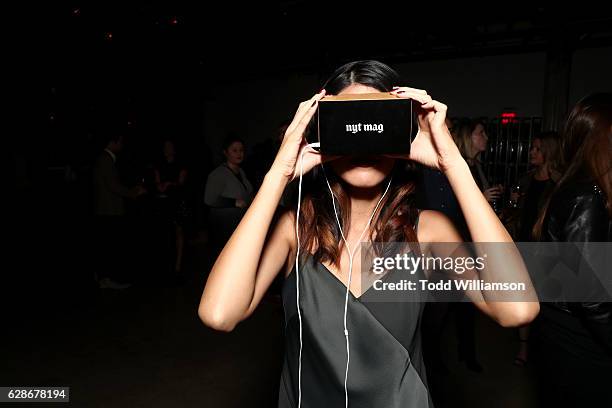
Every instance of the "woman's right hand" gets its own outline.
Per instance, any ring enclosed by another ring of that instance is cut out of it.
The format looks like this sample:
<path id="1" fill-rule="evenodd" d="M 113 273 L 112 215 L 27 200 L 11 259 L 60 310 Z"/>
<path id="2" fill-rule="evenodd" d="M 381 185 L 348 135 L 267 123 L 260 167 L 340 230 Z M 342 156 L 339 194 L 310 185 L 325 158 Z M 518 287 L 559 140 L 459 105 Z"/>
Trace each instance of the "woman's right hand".
<path id="1" fill-rule="evenodd" d="M 293 120 L 286 130 L 283 140 L 270 171 L 281 175 L 288 183 L 300 175 L 300 166 L 298 161 L 302 151 L 306 147 L 307 143 L 303 136 L 306 128 L 317 109 L 318 103 L 325 95 L 325 90 L 323 90 L 311 98 L 301 103 L 298 108 Z M 322 162 L 321 154 L 313 149 L 309 147 L 304 154 L 303 171 L 304 174 Z"/>

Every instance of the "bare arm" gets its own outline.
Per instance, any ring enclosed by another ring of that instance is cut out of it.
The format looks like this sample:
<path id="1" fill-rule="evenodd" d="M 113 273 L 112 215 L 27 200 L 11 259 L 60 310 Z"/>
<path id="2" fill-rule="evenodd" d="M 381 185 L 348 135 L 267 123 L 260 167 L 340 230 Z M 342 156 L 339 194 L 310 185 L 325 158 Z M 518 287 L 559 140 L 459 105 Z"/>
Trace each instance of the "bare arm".
<path id="1" fill-rule="evenodd" d="M 521 257 L 512 241 L 503 243 L 492 243 L 488 241 L 474 244 L 475 255 L 466 247 L 462 245 L 462 237 L 450 219 L 442 213 L 435 211 L 423 211 L 420 217 L 418 233 L 418 241 L 424 243 L 427 251 L 433 256 L 442 258 L 453 257 L 474 257 L 485 256 L 486 260 L 484 269 L 478 271 L 468 268 L 460 275 L 456 275 L 451 271 L 452 279 L 475 280 L 482 280 L 487 283 L 508 282 L 524 282 L 527 289 L 525 293 L 493 294 L 478 290 L 466 290 L 466 294 L 476 307 L 504 327 L 522 326 L 534 319 L 539 310 L 539 306 L 536 295 Z"/>
<path id="2" fill-rule="evenodd" d="M 259 303 L 262 297 L 274 278 L 284 266 L 289 267 L 289 258 L 293 251 L 293 222 L 290 213 L 283 214 L 268 235 L 274 215 L 285 187 L 295 176 L 298 155 L 302 150 L 306 152 L 304 156 L 304 173 L 321 162 L 321 157 L 317 152 L 305 150 L 304 131 L 325 92 L 321 92 L 310 99 L 301 103 L 291 124 L 288 128 L 275 160 L 254 200 L 217 259 L 211 271 L 202 295 L 198 313 L 203 322 L 211 327 L 219 330 L 230 331 L 241 321 L 250 315 Z"/>
<path id="3" fill-rule="evenodd" d="M 487 266 L 479 278 L 492 282 L 506 282 L 511 281 L 527 283 L 527 293 L 514 298 L 528 299 L 532 301 L 504 301 L 479 303 L 477 305 L 504 326 L 518 326 L 528 323 L 534 319 L 539 312 L 539 304 L 528 273 L 521 256 L 511 237 L 485 198 L 480 192 L 469 170 L 465 161 L 459 161 L 456 166 L 448 169 L 445 173 L 457 198 L 473 241 L 483 245 L 475 245 L 477 250 L 488 252 Z M 505 245 L 494 245 L 490 243 L 508 243 Z"/>
<path id="4" fill-rule="evenodd" d="M 478 278 L 491 282 L 502 282 L 513 281 L 526 283 L 528 293 L 522 296 L 533 301 L 491 301 L 481 294 L 474 299 L 478 307 L 504 326 L 515 326 L 525 324 L 533 320 L 539 311 L 539 304 L 522 258 L 511 237 L 477 186 L 466 162 L 462 157 L 445 124 L 447 106 L 429 97 L 426 91 L 403 87 L 390 92 L 398 97 L 412 99 L 421 103 L 418 112 L 419 131 L 411 146 L 410 159 L 440 170 L 446 175 L 461 208 L 473 241 L 477 250 L 483 246 L 495 252 L 488 255 L 486 271 Z M 424 240 L 432 242 L 447 242 L 459 239 L 459 235 L 450 221 L 439 215 L 434 226 L 435 233 Z M 507 243 L 505 245 L 485 245 L 489 243 Z"/>
<path id="5" fill-rule="evenodd" d="M 268 239 L 266 240 L 275 211 L 285 186 L 283 180 L 274 173 L 268 173 L 252 204 L 218 257 L 209 275 L 201 300 L 198 312 L 203 322 L 213 328 L 226 331 L 232 330 L 238 322 L 242 321 L 251 314 L 278 273 L 287 262 L 290 250 L 290 223 L 288 214 L 283 214 L 272 230 Z"/>

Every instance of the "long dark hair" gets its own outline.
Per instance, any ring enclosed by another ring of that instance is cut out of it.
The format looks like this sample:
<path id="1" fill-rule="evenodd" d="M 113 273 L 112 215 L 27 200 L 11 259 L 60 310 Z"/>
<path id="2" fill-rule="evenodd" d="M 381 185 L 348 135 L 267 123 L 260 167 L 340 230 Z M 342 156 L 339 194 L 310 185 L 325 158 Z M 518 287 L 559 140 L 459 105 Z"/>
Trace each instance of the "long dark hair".
<path id="1" fill-rule="evenodd" d="M 576 104 L 569 116 L 564 129 L 562 139 L 562 147 L 565 170 L 555 189 L 552 194 L 571 182 L 584 181 L 595 183 L 603 192 L 606 199 L 606 206 L 609 216 L 612 217 L 612 162 L 611 158 L 612 146 L 612 93 L 597 93 L 585 97 Z M 550 197 L 533 229 L 533 236 L 540 239 L 544 220 L 551 200 Z"/>
<path id="2" fill-rule="evenodd" d="M 382 62 L 371 60 L 365 60 L 361 61 L 356 61 L 348 63 L 338 68 L 328 79 L 321 88 L 325 89 L 327 94 L 337 94 L 347 87 L 354 84 L 359 84 L 371 87 L 383 92 L 388 92 L 392 90 L 394 86 L 399 86 L 401 79 L 398 73 L 390 67 Z"/>
<path id="3" fill-rule="evenodd" d="M 329 191 L 322 172 L 314 168 L 309 177 L 305 178 L 305 194 L 301 205 L 300 224 L 300 252 L 305 255 L 310 253 L 314 255 L 315 260 L 339 265 L 343 243 L 341 241 Z M 381 203 L 370 228 L 370 239 L 374 242 L 391 242 L 395 241 L 416 242 L 417 238 L 414 229 L 417 212 L 413 204 L 415 185 L 413 173 L 407 166 L 406 161 L 397 160 L 391 174 L 392 181 L 386 196 Z M 362 84 L 384 92 L 391 91 L 393 86 L 400 85 L 401 78 L 392 68 L 380 62 L 368 60 L 352 62 L 344 65 L 336 70 L 325 83 L 323 87 L 328 94 L 336 94 L 352 84 Z M 326 171 L 327 176 L 337 201 L 337 207 L 343 230 L 350 224 L 350 198 L 344 188 L 340 179 L 331 171 Z"/>
<path id="4" fill-rule="evenodd" d="M 479 124 L 486 128 L 484 122 L 478 119 L 462 118 L 454 127 L 453 138 L 460 152 L 466 161 L 471 164 L 473 160 L 478 160 L 481 153 L 479 153 L 474 157 L 470 157 L 472 150 L 472 135 Z"/>

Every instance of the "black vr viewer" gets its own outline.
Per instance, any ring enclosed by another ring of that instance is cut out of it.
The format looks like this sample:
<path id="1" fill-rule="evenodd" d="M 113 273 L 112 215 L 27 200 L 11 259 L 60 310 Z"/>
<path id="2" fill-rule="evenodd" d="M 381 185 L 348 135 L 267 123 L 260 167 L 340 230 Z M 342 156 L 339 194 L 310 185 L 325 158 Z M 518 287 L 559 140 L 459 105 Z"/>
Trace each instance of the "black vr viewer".
<path id="1" fill-rule="evenodd" d="M 318 139 L 321 153 L 331 155 L 407 154 L 410 152 L 410 145 L 418 131 L 418 124 L 412 99 L 400 98 L 387 93 L 372 93 L 370 94 L 348 94 L 325 97 L 319 101 L 317 116 Z"/>

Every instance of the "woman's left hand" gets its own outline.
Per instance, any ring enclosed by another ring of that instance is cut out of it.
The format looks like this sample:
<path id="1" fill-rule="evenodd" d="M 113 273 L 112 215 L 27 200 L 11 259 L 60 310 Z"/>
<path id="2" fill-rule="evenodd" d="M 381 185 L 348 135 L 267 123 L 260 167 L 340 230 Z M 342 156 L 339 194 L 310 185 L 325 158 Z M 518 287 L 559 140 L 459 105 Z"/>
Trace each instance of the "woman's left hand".
<path id="1" fill-rule="evenodd" d="M 425 90 L 403 87 L 398 87 L 389 93 L 400 98 L 407 98 L 412 99 L 416 102 L 419 130 L 415 138 L 412 142 L 409 156 L 406 158 L 427 166 L 438 169 L 445 172 L 459 163 L 464 161 L 445 123 L 447 106 L 439 102 L 432 99 Z"/>

